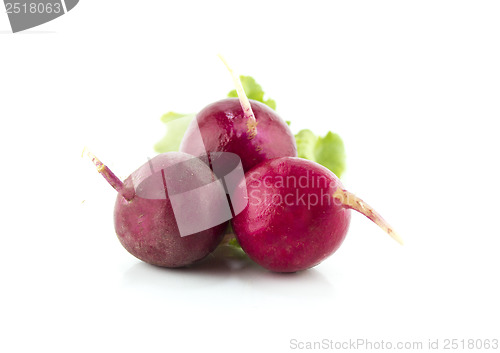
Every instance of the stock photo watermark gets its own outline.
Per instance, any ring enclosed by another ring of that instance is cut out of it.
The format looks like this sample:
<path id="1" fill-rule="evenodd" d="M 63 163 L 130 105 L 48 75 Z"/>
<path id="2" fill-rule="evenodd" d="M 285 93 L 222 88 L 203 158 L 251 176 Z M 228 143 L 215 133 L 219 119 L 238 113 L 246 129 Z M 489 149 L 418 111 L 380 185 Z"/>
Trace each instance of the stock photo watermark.
<path id="1" fill-rule="evenodd" d="M 333 192 L 338 186 L 336 183 L 328 179 L 323 175 L 316 175 L 307 170 L 306 175 L 289 175 L 285 176 L 279 175 L 261 177 L 260 173 L 256 172 L 250 172 L 248 176 L 248 181 L 253 187 L 249 194 L 249 201 L 252 206 L 256 206 L 264 202 L 274 205 L 297 206 L 305 206 L 309 210 L 313 207 L 318 206 L 333 205 L 331 204 L 342 205 L 341 197 L 333 197 Z"/>
<path id="2" fill-rule="evenodd" d="M 183 159 L 172 165 L 168 166 L 163 165 L 160 158 L 149 159 L 145 166 L 139 169 L 131 175 L 131 186 L 135 195 L 143 199 L 158 200 L 168 200 L 171 205 L 181 237 L 191 235 L 211 228 L 229 220 L 241 212 L 248 205 L 246 189 L 245 177 L 240 158 L 236 154 L 225 152 L 212 152 L 205 155 L 196 157 L 185 154 Z"/>
<path id="3" fill-rule="evenodd" d="M 451 351 L 458 350 L 462 351 L 466 350 L 474 352 L 477 351 L 495 351 L 499 350 L 499 338 L 452 338 L 413 340 L 402 341 L 380 339 L 376 340 L 364 338 L 358 338 L 343 340 L 336 340 L 328 338 L 313 341 L 309 340 L 302 340 L 293 338 L 289 340 L 289 349 L 294 351 L 311 350 L 336 351 L 352 351 L 356 350 L 363 351 L 382 351 L 386 350 L 407 351 L 432 350 Z"/>
<path id="4" fill-rule="evenodd" d="M 36 27 L 53 20 L 65 14 L 74 8 L 78 4 L 79 0 L 4 0 L 5 10 L 9 20 L 11 27 L 13 33 L 19 32 Z"/>
<path id="5" fill-rule="evenodd" d="M 168 200 L 171 204 L 181 236 L 187 236 L 208 229 L 231 219 L 243 211 L 247 206 L 272 205 L 290 209 L 294 207 L 311 209 L 317 206 L 343 205 L 349 202 L 350 194 L 343 192 L 337 183 L 323 176 L 309 172 L 296 176 L 263 176 L 257 171 L 245 175 L 240 157 L 234 153 L 224 152 L 213 152 L 198 156 L 186 156 L 184 160 L 170 166 L 159 165 L 156 158 L 149 159 L 145 166 L 131 175 L 131 186 L 135 195 L 144 199 L 159 200 Z M 212 173 L 211 182 L 207 182 L 207 178 L 199 178 L 206 173 Z M 204 207 L 209 200 L 211 207 Z"/>

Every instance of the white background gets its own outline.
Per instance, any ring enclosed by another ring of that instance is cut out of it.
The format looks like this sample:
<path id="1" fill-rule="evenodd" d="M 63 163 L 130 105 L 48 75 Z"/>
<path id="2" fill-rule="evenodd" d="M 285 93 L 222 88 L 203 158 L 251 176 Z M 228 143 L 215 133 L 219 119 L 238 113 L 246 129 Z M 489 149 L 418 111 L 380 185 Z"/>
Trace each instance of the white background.
<path id="1" fill-rule="evenodd" d="M 0 12 L 0 149 L 1 153 L 0 352 L 288 352 L 291 338 L 301 341 L 367 339 L 373 342 L 423 341 L 425 348 L 429 339 L 500 339 L 499 239 L 500 149 L 498 121 L 500 117 L 500 3 L 496 1 L 274 1 L 85 1 L 57 20 L 20 34 L 11 34 L 7 16 Z M 343 185 L 370 203 L 392 223 L 407 243 L 401 247 L 361 215 L 353 214 L 350 231 L 340 251 L 313 269 L 292 275 L 271 274 L 248 261 L 213 256 L 202 266 L 177 270 L 159 269 L 140 262 L 123 249 L 114 235 L 112 216 L 115 192 L 80 154 L 86 145 L 122 178 L 155 154 L 152 147 L 165 131 L 158 118 L 167 111 L 194 112 L 222 97 L 233 87 L 228 73 L 215 55 L 221 51 L 240 73 L 252 75 L 277 102 L 279 115 L 291 121 L 294 132 L 307 127 L 322 135 L 331 129 L 344 137 L 348 166 Z"/>

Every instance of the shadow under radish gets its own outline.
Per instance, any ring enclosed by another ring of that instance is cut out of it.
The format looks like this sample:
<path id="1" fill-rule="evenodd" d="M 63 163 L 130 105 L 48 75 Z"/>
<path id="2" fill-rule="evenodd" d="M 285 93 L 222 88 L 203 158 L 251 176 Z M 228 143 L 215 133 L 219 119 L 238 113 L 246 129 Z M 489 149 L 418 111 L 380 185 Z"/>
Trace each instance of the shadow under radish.
<path id="1" fill-rule="evenodd" d="M 242 250 L 229 246 L 221 246 L 204 259 L 190 266 L 179 268 L 163 268 L 140 262 L 129 268 L 124 274 L 122 284 L 125 288 L 138 290 L 142 292 L 147 291 L 161 292 L 162 295 L 166 295 L 170 292 L 193 291 L 227 290 L 231 285 L 231 291 L 235 290 L 246 296 L 256 295 L 270 297 L 279 300 L 285 299 L 294 301 L 333 295 L 333 286 L 327 278 L 315 268 L 294 273 L 276 273 L 268 271 L 251 260 Z"/>

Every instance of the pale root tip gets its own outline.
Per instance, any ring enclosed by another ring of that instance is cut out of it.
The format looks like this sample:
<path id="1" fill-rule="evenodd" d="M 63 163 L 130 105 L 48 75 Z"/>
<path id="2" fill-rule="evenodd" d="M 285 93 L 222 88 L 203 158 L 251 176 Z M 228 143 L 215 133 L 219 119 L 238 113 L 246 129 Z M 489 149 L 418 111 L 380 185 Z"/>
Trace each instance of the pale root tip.
<path id="1" fill-rule="evenodd" d="M 82 153 L 82 157 L 85 152 L 86 152 L 86 154 L 91 160 L 94 164 L 98 172 L 101 173 L 106 169 L 106 166 L 92 153 L 91 153 L 86 147 Z"/>
<path id="2" fill-rule="evenodd" d="M 390 232 L 388 232 L 391 237 L 395 240 L 401 245 L 404 245 L 404 243 L 403 239 L 399 236 L 400 235 L 391 229 Z"/>
<path id="3" fill-rule="evenodd" d="M 227 69 L 228 71 L 232 73 L 233 71 L 229 65 L 227 61 L 224 56 L 220 53 L 216 54 L 223 63 Z"/>
<path id="4" fill-rule="evenodd" d="M 343 206 L 354 210 L 364 215 L 376 224 L 395 240 L 402 245 L 404 244 L 402 239 L 393 229 L 383 218 L 379 213 L 375 211 L 372 207 L 355 195 L 339 187 L 336 190 L 333 195 L 334 199 L 338 200 Z"/>
<path id="5" fill-rule="evenodd" d="M 87 147 L 85 146 L 82 151 L 81 156 L 82 159 L 84 156 L 88 151 Z"/>
<path id="6" fill-rule="evenodd" d="M 92 153 L 85 149 L 83 153 L 87 152 L 87 156 L 91 159 L 97 170 L 114 189 L 122 196 L 129 201 L 134 197 L 134 194 L 129 192 L 125 193 L 122 181 L 105 165 Z"/>

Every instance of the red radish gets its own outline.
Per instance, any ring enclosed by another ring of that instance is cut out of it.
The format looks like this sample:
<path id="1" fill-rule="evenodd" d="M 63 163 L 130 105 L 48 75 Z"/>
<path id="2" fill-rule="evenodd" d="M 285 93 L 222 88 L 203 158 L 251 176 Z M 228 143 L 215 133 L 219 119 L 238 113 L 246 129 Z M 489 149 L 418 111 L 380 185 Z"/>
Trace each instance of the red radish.
<path id="1" fill-rule="evenodd" d="M 100 161 L 92 154 L 88 154 L 101 174 L 118 192 L 114 212 L 114 224 L 119 241 L 130 253 L 143 261 L 154 265 L 166 267 L 183 267 L 203 258 L 215 249 L 222 239 L 227 221 L 219 222 L 221 212 L 213 214 L 214 209 L 221 210 L 227 201 L 225 192 L 214 183 L 215 178 L 209 167 L 201 160 L 181 152 L 168 152 L 155 157 L 135 171 L 123 182 L 119 179 Z M 186 215 L 192 217 L 193 224 L 204 220 L 204 224 L 211 224 L 210 228 L 191 234 L 181 234 L 181 226 L 187 227 L 179 223 L 179 216 L 186 220 Z M 192 193 L 188 199 L 182 194 L 199 188 L 204 192 Z M 181 201 L 174 204 L 173 198 L 178 195 Z M 186 202 L 182 202 L 183 197 Z"/>
<path id="2" fill-rule="evenodd" d="M 282 157 L 297 157 L 297 150 L 294 137 L 285 121 L 277 115 L 275 111 L 264 104 L 253 100 L 249 101 L 244 91 L 238 76 L 230 69 L 226 62 L 222 59 L 228 68 L 234 80 L 239 99 L 231 98 L 212 103 L 199 112 L 188 128 L 181 143 L 180 151 L 197 156 L 205 155 L 209 152 L 231 152 L 237 154 L 241 159 L 243 168 L 246 172 L 259 163 L 270 159 Z"/>
<path id="3" fill-rule="evenodd" d="M 350 221 L 350 208 L 360 212 L 377 224 L 396 240 L 402 243 L 399 237 L 381 216 L 359 198 L 345 190 L 340 181 L 330 170 L 314 162 L 299 158 L 285 158 L 265 162 L 257 166 L 246 174 L 246 182 L 248 198 L 248 206 L 232 220 L 233 229 L 242 248 L 255 262 L 272 271 L 279 272 L 295 272 L 315 266 L 332 254 L 340 247 L 347 233 Z"/>

